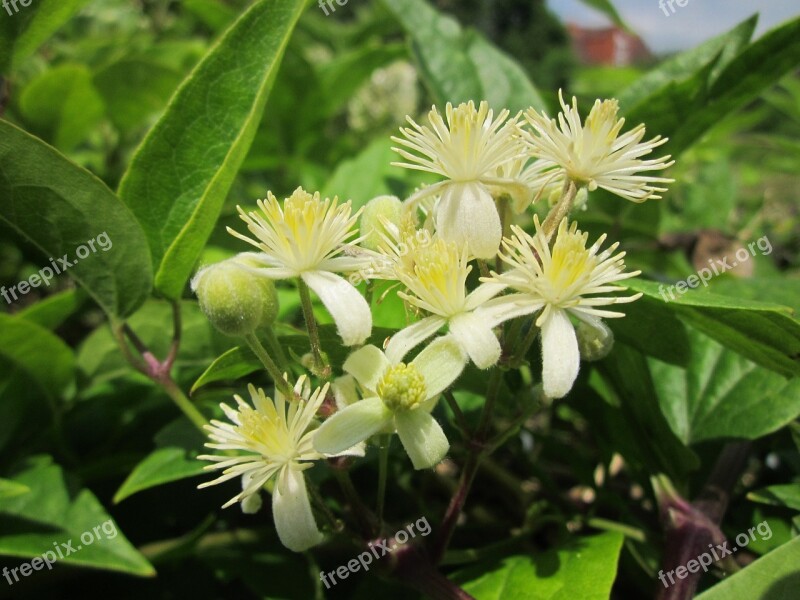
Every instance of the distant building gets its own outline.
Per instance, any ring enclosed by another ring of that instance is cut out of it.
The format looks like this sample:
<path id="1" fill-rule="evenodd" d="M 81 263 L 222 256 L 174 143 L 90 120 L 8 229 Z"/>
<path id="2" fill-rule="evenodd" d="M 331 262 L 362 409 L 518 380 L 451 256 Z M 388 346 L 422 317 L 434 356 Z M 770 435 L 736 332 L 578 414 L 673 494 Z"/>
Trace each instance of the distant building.
<path id="1" fill-rule="evenodd" d="M 573 47 L 580 63 L 591 65 L 625 66 L 645 62 L 653 56 L 640 37 L 616 27 L 611 27 L 599 29 L 587 29 L 571 23 L 567 27 Z"/>

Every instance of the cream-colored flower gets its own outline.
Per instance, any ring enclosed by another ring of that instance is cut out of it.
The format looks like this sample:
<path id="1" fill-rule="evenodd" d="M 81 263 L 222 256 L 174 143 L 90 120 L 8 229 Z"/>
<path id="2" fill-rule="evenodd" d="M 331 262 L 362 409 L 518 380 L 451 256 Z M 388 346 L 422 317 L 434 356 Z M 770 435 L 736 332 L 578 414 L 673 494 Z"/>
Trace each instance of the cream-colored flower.
<path id="1" fill-rule="evenodd" d="M 480 368 L 485 369 L 495 364 L 500 357 L 501 347 L 492 329 L 503 320 L 503 306 L 494 311 L 481 310 L 484 304 L 503 290 L 505 286 L 492 283 L 484 283 L 468 294 L 466 283 L 468 275 L 472 270 L 466 248 L 459 249 L 455 243 L 434 237 L 429 244 L 415 247 L 395 270 L 395 276 L 408 291 L 397 292 L 402 299 L 430 315 L 392 335 L 385 352 L 391 361 L 399 361 L 413 348 L 432 336 L 443 327 L 447 326 L 451 335 L 461 346 L 472 361 Z"/>
<path id="2" fill-rule="evenodd" d="M 575 97 L 571 107 L 564 102 L 563 95 L 558 92 L 562 110 L 557 121 L 530 108 L 525 114 L 525 119 L 532 129 L 525 137 L 534 156 L 541 160 L 541 171 L 533 184 L 541 187 L 549 180 L 562 175 L 574 181 L 578 187 L 586 186 L 590 192 L 600 188 L 635 202 L 661 198 L 658 194 L 667 190 L 656 185 L 674 182 L 672 179 L 638 174 L 647 172 L 663 170 L 674 164 L 669 155 L 655 159 L 640 159 L 669 140 L 658 136 L 644 143 L 645 127 L 642 123 L 627 133 L 620 135 L 625 119 L 618 119 L 618 104 L 616 100 L 596 101 L 582 126 Z"/>
<path id="3" fill-rule="evenodd" d="M 603 326 L 598 319 L 620 317 L 625 314 L 598 308 L 607 305 L 631 302 L 639 298 L 641 294 L 625 297 L 595 295 L 626 290 L 614 283 L 639 275 L 639 271 L 626 273 L 623 260 L 625 252 L 614 253 L 618 246 L 617 242 L 601 252 L 600 248 L 606 236 L 602 235 L 591 247 L 586 247 L 588 234 L 577 230 L 577 223 L 568 226 L 566 218 L 560 223 L 556 239 L 551 250 L 537 217 L 533 217 L 536 233 L 532 236 L 514 225 L 512 238 L 504 240 L 500 257 L 510 268 L 501 274 L 494 273 L 486 281 L 506 285 L 516 292 L 487 302 L 488 311 L 506 307 L 506 317 L 520 316 L 542 310 L 536 321 L 541 330 L 543 370 L 542 375 L 544 391 L 549 397 L 560 398 L 567 394 L 573 384 L 579 370 L 580 354 L 575 330 L 570 320 L 571 315 L 600 330 Z"/>
<path id="4" fill-rule="evenodd" d="M 364 342 L 371 334 L 372 320 L 369 306 L 361 294 L 347 281 L 336 273 L 353 271 L 365 266 L 369 260 L 363 256 L 344 256 L 345 250 L 354 248 L 358 213 L 351 215 L 350 201 L 339 206 L 337 198 L 321 200 L 318 192 L 312 195 L 298 187 L 282 206 L 270 191 L 266 200 L 258 200 L 260 211 L 247 213 L 238 206 L 240 216 L 256 239 L 252 239 L 228 227 L 229 233 L 258 248 L 261 252 L 249 255 L 263 264 L 265 268 L 253 269 L 255 273 L 273 279 L 300 278 L 315 292 L 332 316 L 345 345 L 356 345 Z"/>
<path id="5" fill-rule="evenodd" d="M 197 487 L 203 488 L 236 478 L 242 481 L 243 489 L 222 507 L 227 507 L 238 502 L 243 502 L 243 509 L 248 510 L 254 506 L 251 496 L 258 495 L 266 483 L 274 477 L 276 481 L 272 496 L 272 508 L 275 525 L 282 543 L 291 550 L 300 552 L 322 541 L 322 536 L 316 524 L 310 504 L 303 471 L 313 466 L 313 462 L 326 457 L 312 446 L 316 414 L 328 391 L 328 384 L 312 393 L 304 377 L 300 377 L 294 389 L 299 399 L 288 400 L 276 389 L 274 401 L 266 396 L 263 390 L 248 385 L 253 407 L 236 395 L 237 409 L 224 404 L 220 405 L 231 423 L 214 420 L 206 428 L 212 442 L 205 445 L 214 450 L 243 452 L 240 456 L 218 455 L 201 455 L 199 459 L 214 462 L 205 469 L 223 470 L 221 477 Z"/>
<path id="6" fill-rule="evenodd" d="M 338 453 L 357 444 L 382 431 L 396 432 L 416 469 L 430 468 L 442 460 L 449 449 L 449 443 L 442 429 L 431 413 L 439 396 L 462 372 L 466 360 L 459 345 L 447 336 L 434 341 L 409 363 L 393 362 L 377 347 L 368 345 L 356 350 L 346 361 L 342 368 L 358 382 L 364 399 L 357 401 L 347 400 L 344 407 L 323 423 L 314 436 L 314 446 L 319 452 Z M 347 388 L 343 386 L 339 392 L 344 393 Z"/>
<path id="7" fill-rule="evenodd" d="M 430 127 L 418 124 L 409 117 L 410 128 L 401 128 L 402 137 L 392 137 L 393 141 L 401 146 L 393 149 L 409 162 L 392 163 L 405 168 L 426 171 L 442 176 L 447 180 L 422 189 L 408 200 L 413 203 L 424 197 L 436 194 L 441 196 L 435 208 L 436 231 L 444 238 L 468 246 L 472 254 L 479 258 L 493 258 L 497 252 L 502 236 L 501 223 L 491 192 L 511 187 L 517 190 L 518 182 L 497 177 L 498 168 L 508 162 L 525 156 L 526 148 L 522 140 L 516 117 L 509 120 L 509 112 L 503 109 L 496 119 L 485 101 L 477 107 L 471 100 L 454 108 L 449 102 L 446 107 L 446 122 L 434 106 L 428 116 Z"/>

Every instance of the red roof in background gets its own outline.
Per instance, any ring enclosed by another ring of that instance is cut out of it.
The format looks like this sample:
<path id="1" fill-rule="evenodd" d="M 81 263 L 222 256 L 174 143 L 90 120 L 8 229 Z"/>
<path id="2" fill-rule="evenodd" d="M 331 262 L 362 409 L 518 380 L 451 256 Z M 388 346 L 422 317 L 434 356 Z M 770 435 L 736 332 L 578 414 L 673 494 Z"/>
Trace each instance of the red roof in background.
<path id="1" fill-rule="evenodd" d="M 574 24 L 568 24 L 567 28 L 571 38 L 573 47 L 581 63 L 593 65 L 626 66 L 647 60 L 652 56 L 649 50 L 641 39 L 636 35 L 616 27 L 611 27 L 599 29 L 586 29 Z"/>

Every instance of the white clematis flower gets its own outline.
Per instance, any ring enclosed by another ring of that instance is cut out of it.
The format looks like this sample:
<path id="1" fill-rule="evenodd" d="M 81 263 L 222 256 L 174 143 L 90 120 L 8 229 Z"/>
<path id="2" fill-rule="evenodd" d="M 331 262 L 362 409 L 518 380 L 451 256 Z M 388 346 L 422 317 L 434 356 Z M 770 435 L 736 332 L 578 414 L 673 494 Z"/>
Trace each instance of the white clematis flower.
<path id="1" fill-rule="evenodd" d="M 262 213 L 254 212 L 247 213 L 238 206 L 240 216 L 256 239 L 252 239 L 228 228 L 229 233 L 258 248 L 262 252 L 247 255 L 263 264 L 265 268 L 254 268 L 252 272 L 273 279 L 299 278 L 317 294 L 333 318 L 344 344 L 349 346 L 363 343 L 371 334 L 372 320 L 369 306 L 361 294 L 347 281 L 336 273 L 353 271 L 365 266 L 369 260 L 363 256 L 343 256 L 344 252 L 359 240 L 350 239 L 356 235 L 355 227 L 360 213 L 351 215 L 350 201 L 339 206 L 337 198 L 321 200 L 318 193 L 312 195 L 298 187 L 290 198 L 286 199 L 283 208 L 270 191 L 267 199 L 257 202 Z"/>
<path id="2" fill-rule="evenodd" d="M 214 462 L 205 469 L 224 471 L 221 477 L 197 487 L 203 488 L 237 478 L 242 480 L 243 490 L 227 502 L 222 508 L 241 502 L 244 512 L 252 512 L 259 504 L 256 499 L 265 484 L 272 479 L 276 479 L 272 497 L 273 518 L 281 542 L 289 549 L 300 552 L 321 542 L 323 538 L 316 524 L 310 504 L 303 471 L 313 466 L 313 462 L 326 457 L 312 446 L 316 414 L 328 391 L 328 384 L 309 395 L 310 388 L 305 385 L 305 377 L 301 377 L 294 389 L 299 399 L 288 400 L 276 389 L 274 401 L 252 385 L 248 386 L 253 406 L 236 395 L 237 409 L 220 404 L 231 423 L 214 420 L 206 428 L 213 443 L 206 443 L 207 447 L 223 451 L 233 450 L 243 452 L 241 456 L 215 455 L 200 455 L 199 459 Z"/>
<path id="3" fill-rule="evenodd" d="M 337 453 L 353 446 L 382 431 L 396 431 L 416 470 L 430 468 L 442 460 L 449 449 L 449 443 L 439 424 L 430 413 L 440 395 L 462 372 L 466 360 L 458 343 L 445 336 L 434 341 L 410 363 L 392 363 L 378 347 L 368 345 L 355 351 L 346 361 L 343 367 L 360 385 L 364 399 L 348 405 L 324 422 L 315 434 L 313 443 L 319 453 Z"/>
<path id="4" fill-rule="evenodd" d="M 503 306 L 509 318 L 542 310 L 535 323 L 541 330 L 543 370 L 542 381 L 545 394 L 552 398 L 561 398 L 569 392 L 579 371 L 580 354 L 576 333 L 568 315 L 572 315 L 591 326 L 602 327 L 599 318 L 624 317 L 623 313 L 600 309 L 600 306 L 631 302 L 641 297 L 641 293 L 629 297 L 593 296 L 628 289 L 613 283 L 640 275 L 639 271 L 624 273 L 624 252 L 614 253 L 619 245 L 615 243 L 600 253 L 600 248 L 606 236 L 602 235 L 590 248 L 585 247 L 589 235 L 578 230 L 576 222 L 569 227 L 566 218 L 560 223 L 556 239 L 551 250 L 537 217 L 534 217 L 535 235 L 530 235 L 517 226 L 512 227 L 514 236 L 503 241 L 504 252 L 499 253 L 501 258 L 511 268 L 501 274 L 494 273 L 486 281 L 503 284 L 515 290 L 512 294 L 491 300 L 488 304 L 491 311 Z"/>
<path id="5" fill-rule="evenodd" d="M 434 106 L 428 116 L 430 127 L 418 124 L 408 117 L 411 128 L 400 128 L 404 138 L 392 137 L 393 141 L 402 146 L 393 149 L 409 162 L 392 163 L 397 166 L 439 174 L 447 180 L 425 188 L 408 200 L 413 204 L 422 198 L 436 194 L 440 197 L 435 209 L 435 220 L 438 233 L 444 238 L 462 245 L 468 245 L 472 254 L 479 258 L 491 258 L 496 255 L 502 236 L 501 221 L 492 195 L 493 191 L 507 189 L 518 190 L 519 184 L 515 180 L 497 177 L 498 169 L 506 163 L 525 156 L 527 151 L 522 140 L 516 117 L 508 121 L 509 111 L 503 110 L 495 120 L 486 102 L 481 102 L 477 109 L 472 101 L 454 108 L 449 102 L 445 108 L 447 123 Z"/>
<path id="6" fill-rule="evenodd" d="M 656 184 L 671 183 L 673 179 L 636 174 L 666 169 L 674 164 L 669 155 L 654 159 L 644 160 L 640 159 L 669 140 L 658 136 L 646 142 L 640 142 L 645 134 L 645 127 L 642 123 L 630 131 L 620 135 L 625 119 L 617 119 L 618 105 L 616 100 L 596 101 L 582 126 L 575 97 L 571 108 L 565 102 L 560 91 L 559 98 L 562 110 L 557 121 L 530 108 L 524 115 L 533 132 L 526 132 L 526 139 L 534 156 L 540 158 L 538 177 L 532 182 L 535 187 L 542 187 L 564 176 L 575 182 L 578 187 L 586 186 L 590 192 L 600 188 L 637 203 L 662 197 L 657 194 L 666 190 Z"/>
<path id="7" fill-rule="evenodd" d="M 436 238 L 424 246 L 417 246 L 395 270 L 395 276 L 409 292 L 398 292 L 399 296 L 412 305 L 429 313 L 430 315 L 394 334 L 386 347 L 386 354 L 390 361 L 400 361 L 409 351 L 447 325 L 451 335 L 462 347 L 471 360 L 481 369 L 489 368 L 499 360 L 502 349 L 492 329 L 505 319 L 506 308 L 501 306 L 493 310 L 483 310 L 482 306 L 506 287 L 502 284 L 484 283 L 468 294 L 465 280 L 472 269 L 466 248 L 459 250 L 456 244 Z"/>

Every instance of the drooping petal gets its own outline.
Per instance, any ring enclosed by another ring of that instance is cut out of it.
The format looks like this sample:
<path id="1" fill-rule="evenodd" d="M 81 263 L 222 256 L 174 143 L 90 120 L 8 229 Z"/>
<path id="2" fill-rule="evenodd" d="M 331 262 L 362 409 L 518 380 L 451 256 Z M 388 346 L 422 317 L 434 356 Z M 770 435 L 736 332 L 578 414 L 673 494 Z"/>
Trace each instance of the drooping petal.
<path id="1" fill-rule="evenodd" d="M 399 331 L 392 336 L 386 348 L 386 356 L 391 363 L 395 364 L 402 361 L 406 354 L 412 349 L 436 333 L 447 321 L 442 317 L 436 316 L 429 316 Z"/>
<path id="2" fill-rule="evenodd" d="M 494 327 L 508 320 L 536 312 L 544 306 L 544 301 L 540 299 L 535 298 L 529 294 L 512 294 L 492 299 L 475 311 L 475 314 L 481 317 L 490 327 Z"/>
<path id="3" fill-rule="evenodd" d="M 374 397 L 360 401 L 335 414 L 323 423 L 314 436 L 313 444 L 317 451 L 329 455 L 338 454 L 365 440 L 382 429 L 391 422 L 392 414 L 380 398 Z"/>
<path id="4" fill-rule="evenodd" d="M 415 357 L 412 363 L 423 377 L 426 384 L 426 399 L 433 398 L 449 386 L 461 373 L 467 361 L 467 355 L 458 342 L 451 336 L 444 336 L 435 340 L 430 344 Z"/>
<path id="5" fill-rule="evenodd" d="M 502 237 L 502 227 L 495 203 L 487 188 L 478 181 L 468 183 L 452 183 L 445 188 L 436 210 L 436 224 L 438 233 L 445 240 L 454 241 L 460 245 L 467 245 L 471 253 L 477 258 L 487 259 L 492 258 L 497 254 Z"/>
<path id="6" fill-rule="evenodd" d="M 501 355 L 501 346 L 489 323 L 479 315 L 474 313 L 464 313 L 451 319 L 449 325 L 450 334 L 459 342 L 475 365 L 481 369 L 486 369 L 496 364 Z"/>
<path id="7" fill-rule="evenodd" d="M 469 311 L 478 308 L 496 296 L 505 289 L 508 288 L 506 284 L 491 282 L 487 282 L 480 285 L 467 296 L 465 302 L 465 309 Z"/>
<path id="8" fill-rule="evenodd" d="M 579 369 L 580 355 L 575 330 L 566 312 L 558 309 L 552 309 L 541 324 L 542 354 L 543 365 L 542 376 L 543 388 L 546 395 L 551 398 L 561 398 L 569 392 L 577 376 Z"/>
<path id="9" fill-rule="evenodd" d="M 395 425 L 402 444 L 409 456 L 415 469 L 423 469 L 432 467 L 441 461 L 445 456 L 449 448 L 449 443 L 440 425 L 427 411 L 417 409 L 398 412 L 395 416 Z"/>
<path id="10" fill-rule="evenodd" d="M 317 295 L 323 303 L 333 318 L 337 326 L 337 330 L 345 345 L 350 346 L 363 343 L 370 335 L 372 327 L 372 318 L 370 308 L 366 301 L 356 288 L 343 278 L 333 273 L 321 271 L 305 272 L 301 275 L 302 279 Z"/>
<path id="11" fill-rule="evenodd" d="M 350 375 L 344 375 L 334 380 L 331 389 L 334 395 L 335 402 L 338 410 L 341 410 L 359 400 L 356 385 L 356 381 L 354 377 Z"/>
<path id="12" fill-rule="evenodd" d="M 386 370 L 389 366 L 390 362 L 380 349 L 372 345 L 367 345 L 353 352 L 346 360 L 343 365 L 343 370 L 353 376 L 363 389 L 371 391 L 375 390 L 378 382 Z"/>
<path id="13" fill-rule="evenodd" d="M 295 552 L 301 552 L 320 543 L 324 539 L 316 524 L 311 508 L 303 472 L 294 470 L 290 467 L 284 467 L 280 474 L 273 493 L 272 507 L 275 526 L 279 537 L 284 546 Z"/>

